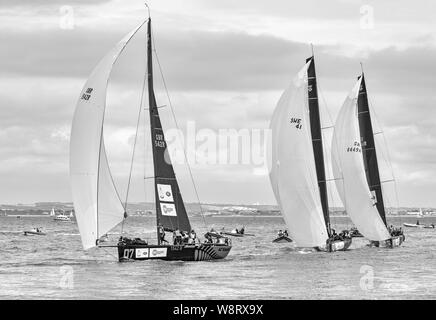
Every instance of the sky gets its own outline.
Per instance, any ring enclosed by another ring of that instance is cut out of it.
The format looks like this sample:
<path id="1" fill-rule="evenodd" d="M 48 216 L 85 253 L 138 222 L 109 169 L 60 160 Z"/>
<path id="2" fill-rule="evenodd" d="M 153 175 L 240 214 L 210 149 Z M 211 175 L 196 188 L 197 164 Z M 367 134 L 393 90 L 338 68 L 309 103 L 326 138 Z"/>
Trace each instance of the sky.
<path id="1" fill-rule="evenodd" d="M 270 118 L 279 98 L 311 53 L 310 43 L 314 48 L 324 127 L 331 126 L 347 94 L 354 84 L 363 64 L 370 101 L 385 142 L 386 151 L 380 151 L 380 158 L 390 158 L 391 167 L 385 178 L 395 177 L 396 191 L 392 205 L 436 207 L 436 128 L 433 123 L 436 116 L 436 23 L 434 16 L 436 5 L 433 0 L 387 0 L 383 1 L 337 0 L 326 1 L 190 0 L 150 0 L 155 47 L 181 135 L 175 134 L 176 123 L 173 118 L 156 59 L 154 64 L 158 104 L 162 105 L 162 121 L 169 131 L 167 139 L 182 137 L 189 144 L 188 131 L 193 132 L 195 148 L 187 152 L 200 202 L 246 204 L 275 204 L 267 170 L 255 158 L 268 132 Z M 99 0 L 0 0 L 0 156 L 0 204 L 31 203 L 45 201 L 71 201 L 69 178 L 69 138 L 74 109 L 81 89 L 93 68 L 112 46 L 148 16 L 143 1 Z M 121 196 L 125 198 L 145 66 L 145 28 L 141 28 L 113 69 L 108 91 L 105 137 L 110 165 Z M 138 145 L 145 145 L 145 150 L 136 152 L 130 201 L 150 200 L 151 187 L 143 181 L 151 169 L 147 156 L 147 131 L 145 127 L 138 137 Z M 244 141 L 240 157 L 219 141 L 229 131 L 245 134 L 249 148 L 244 151 Z M 176 171 L 186 201 L 195 201 L 196 197 L 187 166 L 175 163 Z"/>

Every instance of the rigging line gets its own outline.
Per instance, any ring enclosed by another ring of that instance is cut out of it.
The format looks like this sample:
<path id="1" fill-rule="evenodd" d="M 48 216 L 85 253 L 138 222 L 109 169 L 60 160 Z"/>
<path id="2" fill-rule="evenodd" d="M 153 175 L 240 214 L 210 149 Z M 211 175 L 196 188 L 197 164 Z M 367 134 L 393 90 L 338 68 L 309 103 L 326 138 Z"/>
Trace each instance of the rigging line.
<path id="1" fill-rule="evenodd" d="M 134 158 L 135 154 L 138 135 L 141 117 L 142 105 L 143 107 L 144 92 L 146 80 L 146 74 L 144 74 L 142 90 L 141 94 L 141 98 L 139 108 L 137 121 L 136 128 L 135 137 L 133 147 L 131 162 L 130 166 L 129 177 L 127 187 L 125 202 L 124 207 L 125 211 L 127 212 L 128 197 L 129 195 L 131 181 L 133 168 Z"/>
<path id="2" fill-rule="evenodd" d="M 323 130 L 334 128 L 334 125 L 330 125 L 332 126 L 322 127 L 320 128 Z"/>
<path id="3" fill-rule="evenodd" d="M 394 185 L 395 200 L 397 207 L 397 212 L 399 209 L 399 197 L 398 192 L 397 181 L 394 172 L 391 159 L 390 152 L 384 132 L 384 130 L 382 130 L 381 125 L 378 121 L 378 117 L 376 111 L 373 107 L 372 99 L 367 94 L 368 104 L 371 112 L 373 112 L 374 116 L 377 121 L 377 122 L 380 132 L 375 133 L 377 134 L 381 134 L 381 135 L 383 139 L 383 143 L 386 149 L 386 156 L 390 171 L 393 179 Z M 384 154 L 383 150 L 382 148 L 382 153 Z"/>
<path id="4" fill-rule="evenodd" d="M 116 256 L 110 252 L 103 246 L 98 246 L 98 248 L 102 248 L 105 252 L 117 259 L 118 259 L 118 256 Z"/>
<path id="5" fill-rule="evenodd" d="M 169 104 L 174 121 L 179 135 L 180 135 L 180 130 L 175 114 L 170 97 L 166 83 L 162 68 L 159 59 L 156 48 L 155 40 L 154 39 L 153 35 L 152 33 L 151 38 L 152 38 L 154 51 L 159 69 L 162 79 L 165 90 L 169 103 Z M 193 186 L 196 197 L 199 204 L 200 209 L 203 221 L 206 227 L 207 227 L 202 206 L 195 183 L 191 169 L 183 142 L 182 143 L 183 154 L 187 165 L 188 169 Z"/>
<path id="6" fill-rule="evenodd" d="M 319 80 L 319 78 L 317 78 L 317 84 L 318 90 L 321 94 L 322 99 L 324 106 L 325 104 L 325 109 L 327 113 L 331 126 L 325 127 L 327 128 L 334 127 L 334 123 L 330 112 L 328 106 L 328 105 L 324 96 L 323 91 L 321 88 L 321 84 Z"/>
<path id="7" fill-rule="evenodd" d="M 144 183 L 143 188 L 144 186 L 144 198 L 145 204 L 147 201 L 147 156 L 149 139 L 146 138 L 149 131 L 146 126 L 151 122 L 146 118 L 150 115 L 149 114 L 148 112 L 144 112 L 143 115 L 143 119 L 144 139 L 144 157 L 143 161 L 144 167 L 143 165 L 144 173 L 143 171 L 144 176 L 143 183 Z M 153 180 L 155 175 L 153 170 Z M 144 109 L 145 111 L 145 107 L 144 105 Z M 151 154 L 150 157 L 152 157 Z M 155 188 L 151 189 L 154 190 L 154 189 Z"/>
<path id="8" fill-rule="evenodd" d="M 134 142 L 131 161 L 128 181 L 124 206 L 124 219 L 122 220 L 121 229 L 121 234 L 123 233 L 125 220 L 127 217 L 127 210 L 128 200 L 130 188 L 133 169 L 134 158 L 135 154 L 138 135 L 142 108 L 143 104 L 145 88 L 146 79 L 147 77 L 147 73 L 144 73 L 143 82 L 139 107 L 138 116 L 136 127 L 135 137 Z M 148 7 L 146 3 L 147 9 Z"/>
<path id="9" fill-rule="evenodd" d="M 324 155 L 331 154 L 331 153 L 333 146 L 332 144 L 329 151 L 328 147 L 326 141 L 327 141 L 325 133 L 325 130 L 328 129 L 334 128 L 335 124 L 332 119 L 332 117 L 329 110 L 328 105 L 324 96 L 323 91 L 321 88 L 321 82 L 318 77 L 316 78 L 317 84 L 317 92 L 321 95 L 322 101 L 325 107 L 324 109 L 326 110 L 329 122 L 329 125 L 323 127 L 321 124 L 321 134 L 323 141 L 323 149 Z M 327 187 L 327 192 L 330 197 L 332 204 L 336 202 L 334 198 L 333 191 L 331 187 Z M 330 181 L 337 180 L 335 179 L 326 179 L 325 183 L 329 182 Z M 327 161 L 324 161 L 324 169 L 326 167 Z M 321 116 L 321 112 L 320 113 L 320 121 L 322 125 Z M 319 111 L 321 111 L 321 109 L 319 103 Z M 330 170 L 328 170 L 328 174 L 330 174 Z M 331 166 L 333 165 L 330 160 Z M 318 101 L 319 99 L 319 94 L 318 95 Z M 329 209 L 329 213 L 330 215 L 330 211 Z M 331 221 L 330 224 L 332 224 Z"/>

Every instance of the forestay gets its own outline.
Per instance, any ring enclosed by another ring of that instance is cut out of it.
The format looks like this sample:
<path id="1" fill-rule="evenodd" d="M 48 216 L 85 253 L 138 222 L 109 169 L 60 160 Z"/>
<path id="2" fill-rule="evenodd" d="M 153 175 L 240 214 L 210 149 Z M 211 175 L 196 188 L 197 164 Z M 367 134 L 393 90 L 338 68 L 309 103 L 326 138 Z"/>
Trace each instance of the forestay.
<path id="1" fill-rule="evenodd" d="M 273 190 L 289 231 L 290 237 L 301 247 L 313 247 L 324 246 L 328 237 L 320 199 L 311 134 L 308 101 L 308 84 L 307 71 L 310 64 L 310 60 L 301 70 L 292 84 L 283 94 L 278 103 L 272 118 L 270 126 L 272 130 L 272 163 L 270 179 Z"/>
<path id="2" fill-rule="evenodd" d="M 106 103 L 106 94 L 108 81 L 113 65 L 129 41 L 142 26 L 144 21 L 124 38 L 100 61 L 91 74 L 81 92 L 75 111 L 72 127 L 70 145 L 70 171 L 72 192 L 77 221 L 84 249 L 96 246 L 98 239 L 113 228 L 123 220 L 124 209 L 113 182 L 107 159 L 103 136 L 103 126 Z"/>
<path id="3" fill-rule="evenodd" d="M 364 167 L 358 117 L 357 99 L 361 85 L 361 78 L 360 78 L 346 99 L 339 113 L 335 126 L 333 137 L 332 160 L 333 172 L 335 179 L 338 192 L 348 214 L 355 225 L 362 234 L 367 238 L 371 240 L 378 241 L 389 239 L 390 236 L 377 210 L 374 196 L 369 189 Z"/>

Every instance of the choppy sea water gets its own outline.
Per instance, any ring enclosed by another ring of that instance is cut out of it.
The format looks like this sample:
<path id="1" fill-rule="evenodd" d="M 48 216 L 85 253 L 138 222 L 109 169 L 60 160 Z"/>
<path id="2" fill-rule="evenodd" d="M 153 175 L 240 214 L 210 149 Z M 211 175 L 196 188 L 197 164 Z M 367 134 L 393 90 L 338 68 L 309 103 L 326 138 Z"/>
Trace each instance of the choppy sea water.
<path id="1" fill-rule="evenodd" d="M 205 217 L 209 228 L 220 229 L 224 227 L 228 230 L 245 225 L 246 233 L 253 233 L 256 237 L 232 238 L 233 247 L 227 259 L 205 262 L 188 262 L 142 261 L 118 263 L 115 248 L 95 249 L 83 252 L 76 222 L 56 222 L 50 217 L 9 217 L 0 217 L 0 299 L 7 299 L 436 299 L 436 229 L 403 228 L 406 232 L 406 240 L 400 248 L 391 249 L 366 247 L 367 240 L 355 237 L 349 251 L 331 253 L 298 251 L 292 244 L 272 244 L 278 230 L 285 227 L 282 217 Z M 124 232 L 144 238 L 154 236 L 154 217 L 130 217 L 124 227 Z M 338 231 L 352 226 L 347 217 L 334 217 L 332 221 Z M 41 226 L 47 232 L 47 236 L 24 236 L 22 231 Z M 200 236 L 207 230 L 202 218 L 194 218 L 190 221 Z M 399 225 L 404 222 L 415 223 L 415 217 L 388 218 L 390 224 Z M 420 218 L 422 224 L 436 223 L 436 217 Z M 115 229 L 109 239 L 115 242 L 119 235 Z"/>

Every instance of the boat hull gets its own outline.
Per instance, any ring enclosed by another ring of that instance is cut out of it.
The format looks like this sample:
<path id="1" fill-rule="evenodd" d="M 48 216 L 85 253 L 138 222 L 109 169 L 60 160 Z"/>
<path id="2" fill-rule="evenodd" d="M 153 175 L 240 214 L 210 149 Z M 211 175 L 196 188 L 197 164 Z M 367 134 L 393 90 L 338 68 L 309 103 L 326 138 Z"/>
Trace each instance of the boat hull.
<path id="1" fill-rule="evenodd" d="M 420 225 L 407 223 L 403 223 L 403 225 L 406 227 L 410 227 L 415 228 L 422 227 Z"/>
<path id="2" fill-rule="evenodd" d="M 351 238 L 347 238 L 344 240 L 336 240 L 331 242 L 325 246 L 323 247 L 316 247 L 315 249 L 318 251 L 337 252 L 335 251 L 346 251 L 351 246 L 352 240 Z"/>
<path id="3" fill-rule="evenodd" d="M 231 246 L 224 244 L 206 244 L 184 245 L 157 245 L 123 244 L 118 244 L 118 254 L 120 262 L 134 260 L 151 260 L 158 259 L 163 260 L 194 261 L 203 261 L 221 259 L 225 258 L 231 250 Z"/>
<path id="4" fill-rule="evenodd" d="M 382 241 L 371 241 L 369 245 L 369 246 L 373 247 L 392 248 L 401 246 L 401 245 L 405 240 L 405 236 L 403 235 L 399 236 L 396 236 L 386 240 Z"/>
<path id="5" fill-rule="evenodd" d="M 228 232 L 221 232 L 222 235 L 227 235 L 237 237 L 242 237 L 245 235 L 243 234 Z"/>
<path id="6" fill-rule="evenodd" d="M 286 243 L 293 242 L 293 240 L 288 237 L 284 236 L 281 236 L 277 238 L 272 241 L 274 243 Z"/>
<path id="7" fill-rule="evenodd" d="M 72 220 L 69 218 L 56 218 L 52 219 L 55 221 L 68 222 Z"/>
<path id="8" fill-rule="evenodd" d="M 327 251 L 331 252 L 340 251 L 346 251 L 351 246 L 352 240 L 351 238 L 348 238 L 344 240 L 337 240 L 332 242 L 327 245 Z"/>
<path id="9" fill-rule="evenodd" d="M 46 235 L 46 233 L 42 232 L 28 231 L 24 231 L 24 235 Z"/>

